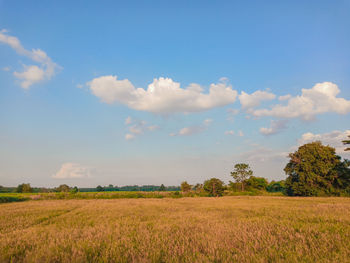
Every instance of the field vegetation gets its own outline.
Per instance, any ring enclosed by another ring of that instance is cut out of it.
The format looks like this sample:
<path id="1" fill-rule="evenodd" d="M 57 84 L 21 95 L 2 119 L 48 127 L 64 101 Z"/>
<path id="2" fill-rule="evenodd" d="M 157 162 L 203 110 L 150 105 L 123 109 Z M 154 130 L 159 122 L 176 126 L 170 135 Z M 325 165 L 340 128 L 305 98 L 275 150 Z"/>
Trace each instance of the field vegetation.
<path id="1" fill-rule="evenodd" d="M 292 197 L 248 196 L 232 197 L 226 196 L 218 198 L 185 198 L 97 200 L 47 200 L 0 204 L 0 262 L 350 262 L 350 198 Z"/>

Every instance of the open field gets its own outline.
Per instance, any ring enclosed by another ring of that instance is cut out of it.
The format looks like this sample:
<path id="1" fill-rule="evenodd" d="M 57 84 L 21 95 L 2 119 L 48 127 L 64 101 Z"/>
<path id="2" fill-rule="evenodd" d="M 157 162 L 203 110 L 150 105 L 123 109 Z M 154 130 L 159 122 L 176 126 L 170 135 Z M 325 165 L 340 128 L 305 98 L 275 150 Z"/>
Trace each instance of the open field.
<path id="1" fill-rule="evenodd" d="M 0 204 L 0 262 L 218 262 L 350 262 L 350 198 L 301 198 L 279 197 L 247 197 L 243 197 L 160 199 L 76 200 L 47 200 Z"/>
<path id="2" fill-rule="evenodd" d="M 143 191 L 108 191 L 104 192 L 79 192 L 75 193 L 63 192 L 39 193 L 0 193 L 0 203 L 15 202 L 21 201 L 36 200 L 56 200 L 87 199 L 114 199 L 137 198 L 170 198 L 193 197 L 208 197 L 209 194 L 204 192 L 196 192 L 192 191 L 188 192 L 170 191 L 149 191 L 151 192 Z M 276 192 L 256 191 L 252 192 L 248 191 L 242 192 L 236 192 L 226 191 L 225 195 L 234 196 L 248 195 L 253 196 L 261 195 L 276 196 L 283 196 L 282 192 Z"/>

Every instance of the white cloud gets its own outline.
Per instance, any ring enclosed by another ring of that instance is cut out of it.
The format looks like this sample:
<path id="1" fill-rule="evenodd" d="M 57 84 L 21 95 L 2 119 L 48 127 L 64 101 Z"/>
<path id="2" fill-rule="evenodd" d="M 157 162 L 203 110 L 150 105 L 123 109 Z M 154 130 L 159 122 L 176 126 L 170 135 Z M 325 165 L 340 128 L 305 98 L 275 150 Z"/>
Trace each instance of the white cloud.
<path id="1" fill-rule="evenodd" d="M 314 119 L 315 115 L 328 112 L 334 112 L 340 114 L 345 114 L 350 112 L 350 101 L 343 98 L 336 97 L 340 91 L 337 85 L 331 82 L 325 82 L 321 83 L 318 83 L 310 89 L 302 89 L 302 95 L 288 98 L 287 105 L 276 104 L 270 109 L 258 109 L 251 112 L 252 115 L 258 117 L 267 116 L 271 116 L 285 118 L 300 118 L 304 120 L 310 120 Z"/>
<path id="2" fill-rule="evenodd" d="M 3 67 L 2 70 L 5 71 L 10 71 L 11 68 L 9 67 Z"/>
<path id="3" fill-rule="evenodd" d="M 264 135 L 272 135 L 278 133 L 287 128 L 286 123 L 288 122 L 285 120 L 272 120 L 269 128 L 265 128 L 265 127 L 260 128 L 260 133 Z"/>
<path id="4" fill-rule="evenodd" d="M 117 102 L 125 105 L 132 109 L 162 114 L 181 113 L 186 113 L 203 111 L 233 103 L 236 100 L 237 92 L 231 88 L 233 87 L 223 82 L 215 84 L 210 84 L 209 93 L 203 93 L 203 89 L 197 84 L 191 84 L 186 89 L 180 88 L 180 83 L 176 82 L 169 78 L 164 78 L 154 79 L 152 83 L 148 85 L 147 90 L 140 88 L 135 88 L 131 82 L 127 79 L 122 80 L 118 80 L 116 76 L 103 76 L 94 79 L 88 83 L 92 93 L 106 103 L 112 103 Z"/>
<path id="5" fill-rule="evenodd" d="M 283 96 L 279 96 L 279 98 L 277 98 L 281 101 L 284 101 L 289 100 L 292 96 L 289 94 Z"/>
<path id="6" fill-rule="evenodd" d="M 178 132 L 169 134 L 169 136 L 188 136 L 200 133 L 204 131 L 209 127 L 212 122 L 212 119 L 205 119 L 201 125 L 195 125 L 187 127 L 185 127 L 179 130 Z"/>
<path id="7" fill-rule="evenodd" d="M 256 145 L 253 149 L 242 153 L 238 155 L 239 159 L 250 162 L 269 162 L 273 161 L 278 162 L 286 161 L 287 159 L 288 153 L 284 152 L 277 151 L 273 149 L 268 148 L 258 145 Z"/>
<path id="8" fill-rule="evenodd" d="M 76 87 L 80 89 L 81 89 L 85 86 L 81 84 L 77 84 Z"/>
<path id="9" fill-rule="evenodd" d="M 15 72 L 13 73 L 15 77 L 21 80 L 22 80 L 21 85 L 22 88 L 27 89 L 32 85 L 41 81 L 44 79 L 45 73 L 43 69 L 38 67 L 38 66 L 33 65 L 31 66 L 24 66 L 25 68 L 26 69 L 22 72 Z"/>
<path id="10" fill-rule="evenodd" d="M 343 145 L 342 141 L 347 139 L 350 134 L 350 130 L 341 131 L 335 130 L 333 131 L 328 133 L 318 134 L 314 134 L 310 132 L 306 133 L 304 133 L 300 139 L 298 141 L 298 146 L 299 146 L 315 141 L 321 141 L 324 145 L 328 145 L 333 147 L 335 148 L 337 153 L 343 155 L 350 155 L 350 152 L 345 152 L 344 150 L 347 146 Z"/>
<path id="11" fill-rule="evenodd" d="M 135 138 L 135 135 L 127 133 L 125 136 L 126 141 L 127 140 L 131 140 Z"/>
<path id="12" fill-rule="evenodd" d="M 79 164 L 77 163 L 73 163 L 70 162 L 62 164 L 62 165 L 59 171 L 51 177 L 58 179 L 65 179 L 82 178 L 86 178 L 91 176 L 91 167 L 86 167 Z"/>
<path id="13" fill-rule="evenodd" d="M 233 135 L 236 133 L 232 130 L 228 130 L 230 131 L 225 131 L 225 135 Z"/>
<path id="14" fill-rule="evenodd" d="M 238 133 L 239 136 L 242 137 L 244 136 L 244 133 L 240 130 Z"/>
<path id="15" fill-rule="evenodd" d="M 252 109 L 260 105 L 262 101 L 271 100 L 275 99 L 276 95 L 268 91 L 262 91 L 258 90 L 251 94 L 248 94 L 243 91 L 242 91 L 240 95 L 238 96 L 243 109 L 247 110 L 248 112 Z"/>
<path id="16" fill-rule="evenodd" d="M 24 65 L 24 69 L 23 72 L 14 72 L 15 77 L 21 80 L 21 88 L 28 89 L 32 85 L 45 80 L 50 80 L 54 76 L 55 72 L 62 68 L 52 61 L 50 57 L 43 51 L 39 49 L 26 50 L 21 44 L 17 37 L 7 35 L 7 30 L 0 30 L 0 42 L 9 45 L 13 49 L 20 55 L 27 57 L 33 61 L 40 64 L 40 67 L 33 65 Z"/>

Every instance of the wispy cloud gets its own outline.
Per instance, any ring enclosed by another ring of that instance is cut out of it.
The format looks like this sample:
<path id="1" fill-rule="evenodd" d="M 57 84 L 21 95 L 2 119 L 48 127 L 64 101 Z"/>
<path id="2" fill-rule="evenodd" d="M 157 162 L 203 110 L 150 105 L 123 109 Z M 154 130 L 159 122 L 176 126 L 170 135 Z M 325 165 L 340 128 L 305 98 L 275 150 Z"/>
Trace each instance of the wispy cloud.
<path id="1" fill-rule="evenodd" d="M 287 128 L 287 120 L 272 120 L 270 124 L 270 127 L 267 128 L 263 127 L 259 130 L 261 134 L 266 135 L 271 135 L 276 134 Z"/>
<path id="2" fill-rule="evenodd" d="M 208 129 L 212 122 L 212 119 L 207 119 L 203 121 L 202 124 L 198 125 L 188 126 L 190 127 L 185 127 L 181 129 L 177 132 L 169 134 L 171 136 L 188 136 L 200 133 Z"/>
<path id="3" fill-rule="evenodd" d="M 19 72 L 15 71 L 13 75 L 22 82 L 20 84 L 23 89 L 29 89 L 32 85 L 40 82 L 44 80 L 50 80 L 61 67 L 52 61 L 42 49 L 36 49 L 28 50 L 24 48 L 17 37 L 12 36 L 8 35 L 8 31 L 4 29 L 0 31 L 0 43 L 6 44 L 16 51 L 17 54 L 24 56 L 39 64 L 39 66 L 35 65 L 23 65 L 24 67 L 23 71 Z"/>
<path id="4" fill-rule="evenodd" d="M 126 141 L 127 140 L 131 140 L 136 138 L 136 136 L 141 135 L 148 131 L 151 132 L 155 131 L 159 129 L 159 126 L 157 125 L 148 125 L 146 121 L 142 120 L 133 120 L 129 115 L 125 120 L 125 124 L 128 128 L 128 132 L 125 136 Z"/>

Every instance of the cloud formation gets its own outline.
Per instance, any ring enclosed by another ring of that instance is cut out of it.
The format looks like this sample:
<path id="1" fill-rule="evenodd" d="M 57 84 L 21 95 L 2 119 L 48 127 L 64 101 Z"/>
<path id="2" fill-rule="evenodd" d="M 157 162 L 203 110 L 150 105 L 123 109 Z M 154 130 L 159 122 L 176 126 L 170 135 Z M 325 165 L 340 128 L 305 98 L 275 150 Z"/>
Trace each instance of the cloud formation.
<path id="1" fill-rule="evenodd" d="M 276 134 L 287 128 L 286 124 L 287 122 L 287 120 L 272 120 L 270 124 L 270 127 L 268 128 L 263 127 L 259 130 L 261 134 L 266 135 L 271 135 Z"/>
<path id="2" fill-rule="evenodd" d="M 273 106 L 269 109 L 258 109 L 250 112 L 253 116 L 257 117 L 270 116 L 284 118 L 300 118 L 304 120 L 311 120 L 315 118 L 315 115 L 330 112 L 334 112 L 340 114 L 346 114 L 350 112 L 350 101 L 336 96 L 341 92 L 337 85 L 331 82 L 324 82 L 322 83 L 318 83 L 310 89 L 302 89 L 302 95 L 293 97 L 286 96 L 282 96 L 282 100 L 287 100 L 287 105 L 278 104 Z"/>
<path id="3" fill-rule="evenodd" d="M 60 179 L 66 179 L 83 178 L 87 178 L 91 176 L 91 167 L 86 167 L 81 165 L 77 163 L 73 163 L 69 162 L 62 164 L 62 165 L 59 171 L 52 176 L 53 178 Z"/>
<path id="4" fill-rule="evenodd" d="M 128 130 L 129 132 L 125 135 L 125 139 L 127 140 L 131 140 L 136 138 L 136 136 L 141 135 L 148 131 L 155 131 L 159 129 L 159 126 L 157 125 L 148 125 L 147 122 L 142 120 L 140 121 L 133 120 L 129 115 L 125 120 L 125 125 L 128 126 Z"/>
<path id="5" fill-rule="evenodd" d="M 248 111 L 249 112 L 254 108 L 260 105 L 262 101 L 271 100 L 272 100 L 276 98 L 276 95 L 268 91 L 264 91 L 258 90 L 251 94 L 245 93 L 243 90 L 239 96 L 238 96 L 243 109 Z"/>
<path id="6" fill-rule="evenodd" d="M 350 152 L 345 152 L 344 150 L 347 146 L 343 145 L 342 141 L 347 139 L 350 134 L 350 130 L 341 131 L 335 130 L 333 131 L 328 133 L 318 134 L 314 134 L 310 132 L 306 133 L 305 132 L 302 136 L 298 141 L 298 146 L 315 141 L 321 141 L 323 144 L 331 146 L 335 148 L 337 153 L 342 155 L 347 154 L 345 155 L 350 155 Z"/>
<path id="7" fill-rule="evenodd" d="M 190 84 L 186 89 L 180 88 L 180 83 L 176 82 L 169 78 L 165 78 L 161 77 L 153 80 L 146 90 L 142 88 L 135 88 L 131 82 L 127 79 L 122 80 L 118 80 L 116 76 L 103 76 L 94 79 L 87 83 L 92 93 L 96 96 L 100 98 L 102 102 L 111 104 L 116 102 L 127 106 L 132 109 L 160 114 L 183 113 L 199 112 L 234 103 L 236 99 L 237 91 L 233 90 L 231 86 L 222 81 L 216 84 L 210 84 L 209 93 L 203 93 L 203 88 L 197 84 Z"/>
<path id="8" fill-rule="evenodd" d="M 185 127 L 181 129 L 177 132 L 175 133 L 171 133 L 170 136 L 188 136 L 200 133 L 206 130 L 211 125 L 212 121 L 212 119 L 205 119 L 201 125 L 195 125 L 187 127 Z"/>
<path id="9" fill-rule="evenodd" d="M 17 37 L 11 36 L 7 34 L 7 30 L 0 30 L 0 42 L 9 46 L 16 51 L 17 54 L 24 56 L 30 59 L 34 62 L 39 63 L 40 66 L 34 65 L 24 65 L 24 69 L 21 73 L 16 71 L 12 74 L 21 81 L 21 87 L 24 89 L 29 89 L 32 85 L 45 80 L 50 80 L 61 67 L 52 61 L 50 57 L 48 57 L 46 53 L 40 49 L 36 49 L 28 50 L 24 48 Z"/>

